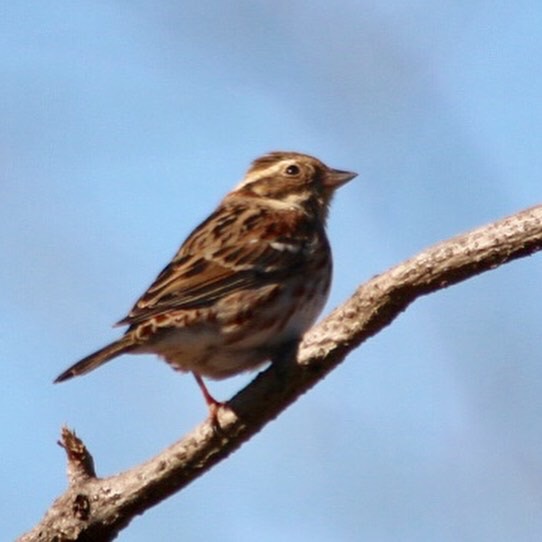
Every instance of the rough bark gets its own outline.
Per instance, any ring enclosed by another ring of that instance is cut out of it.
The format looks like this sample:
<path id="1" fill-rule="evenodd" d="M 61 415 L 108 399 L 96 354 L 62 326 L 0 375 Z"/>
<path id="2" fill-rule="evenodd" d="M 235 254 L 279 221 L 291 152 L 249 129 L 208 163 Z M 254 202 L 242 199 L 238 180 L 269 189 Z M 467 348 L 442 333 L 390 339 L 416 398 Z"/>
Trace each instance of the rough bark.
<path id="1" fill-rule="evenodd" d="M 206 420 L 193 431 L 148 461 L 130 470 L 105 478 L 96 478 L 92 457 L 80 439 L 65 427 L 62 431 L 62 445 L 67 452 L 69 488 L 51 506 L 42 520 L 29 532 L 20 538 L 20 542 L 85 541 L 111 541 L 133 518 L 184 487 L 234 451 L 341 362 L 348 353 L 389 324 L 417 298 L 462 281 L 515 259 L 532 254 L 542 248 L 542 206 L 538 206 L 435 245 L 360 286 L 351 298 L 306 334 L 297 352 L 286 353 L 230 401 L 227 408 L 221 408 L 218 413 L 219 429 Z"/>

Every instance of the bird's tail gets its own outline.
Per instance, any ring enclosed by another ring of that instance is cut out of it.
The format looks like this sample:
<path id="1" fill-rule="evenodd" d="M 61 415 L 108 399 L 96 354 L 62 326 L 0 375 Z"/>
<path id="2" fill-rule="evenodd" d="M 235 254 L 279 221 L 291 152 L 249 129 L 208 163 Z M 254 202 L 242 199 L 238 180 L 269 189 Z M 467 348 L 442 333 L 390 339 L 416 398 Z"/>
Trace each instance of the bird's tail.
<path id="1" fill-rule="evenodd" d="M 67 380 L 73 377 L 85 374 L 114 358 L 133 349 L 136 344 L 130 335 L 125 335 L 118 340 L 106 346 L 81 360 L 66 370 L 57 377 L 53 382 L 58 383 Z"/>

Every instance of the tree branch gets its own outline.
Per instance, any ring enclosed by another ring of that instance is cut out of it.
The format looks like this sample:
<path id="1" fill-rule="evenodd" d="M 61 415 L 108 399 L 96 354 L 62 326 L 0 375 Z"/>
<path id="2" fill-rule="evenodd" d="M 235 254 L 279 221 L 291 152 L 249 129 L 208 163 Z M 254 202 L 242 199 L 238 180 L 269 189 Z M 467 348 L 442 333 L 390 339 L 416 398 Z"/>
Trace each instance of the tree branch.
<path id="1" fill-rule="evenodd" d="M 91 456 L 80 439 L 67 429 L 62 431 L 62 445 L 67 452 L 69 488 L 55 501 L 40 523 L 20 538 L 19 542 L 84 540 L 105 541 L 113 540 L 121 529 L 127 526 L 131 519 L 184 487 L 234 451 L 340 363 L 348 353 L 389 324 L 417 298 L 462 281 L 512 260 L 532 254 L 542 248 L 542 206 L 537 206 L 433 246 L 362 285 L 351 298 L 306 334 L 296 353 L 286 353 L 233 398 L 218 414 L 219 430 L 206 420 L 189 434 L 147 462 L 123 473 L 102 479 L 96 477 Z"/>

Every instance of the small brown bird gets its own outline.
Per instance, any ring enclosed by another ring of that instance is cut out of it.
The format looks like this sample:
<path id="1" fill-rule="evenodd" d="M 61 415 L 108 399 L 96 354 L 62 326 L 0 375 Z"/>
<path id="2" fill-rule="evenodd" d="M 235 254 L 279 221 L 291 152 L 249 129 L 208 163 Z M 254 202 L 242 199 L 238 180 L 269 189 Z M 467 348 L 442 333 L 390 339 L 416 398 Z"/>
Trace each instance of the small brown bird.
<path id="1" fill-rule="evenodd" d="M 324 228 L 330 203 L 335 190 L 355 177 L 356 173 L 331 169 L 314 157 L 294 152 L 273 152 L 255 160 L 241 183 L 225 197 L 216 210 L 190 234 L 173 259 L 136 303 L 128 315 L 117 324 L 129 326 L 121 338 L 83 359 L 59 375 L 55 383 L 89 372 L 120 354 L 156 353 L 175 369 L 193 373 L 213 416 L 220 404 L 208 392 L 201 377 L 222 379 L 260 366 L 274 357 L 287 345 L 299 340 L 316 319 L 327 300 L 332 274 L 332 256 Z"/>

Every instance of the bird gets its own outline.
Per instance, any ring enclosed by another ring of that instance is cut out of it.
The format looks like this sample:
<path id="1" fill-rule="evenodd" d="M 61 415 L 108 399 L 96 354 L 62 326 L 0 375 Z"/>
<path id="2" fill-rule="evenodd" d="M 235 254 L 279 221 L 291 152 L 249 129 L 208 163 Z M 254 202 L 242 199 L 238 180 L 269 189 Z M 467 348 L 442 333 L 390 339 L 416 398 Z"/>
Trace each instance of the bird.
<path id="1" fill-rule="evenodd" d="M 287 345 L 298 344 L 304 333 L 313 325 L 327 301 L 332 277 L 332 255 L 325 228 L 331 201 L 336 190 L 357 176 L 354 172 L 330 168 L 313 156 L 296 152 L 274 151 L 255 159 L 241 182 L 225 196 L 216 209 L 186 239 L 171 261 L 133 306 L 128 315 L 115 325 L 128 326 L 120 338 L 82 359 L 60 374 L 53 382 L 58 383 L 89 372 L 123 354 L 157 354 L 176 370 L 193 374 L 207 404 L 211 417 L 225 404 L 214 399 L 202 378 L 221 379 L 258 368 L 274 360 Z"/>

